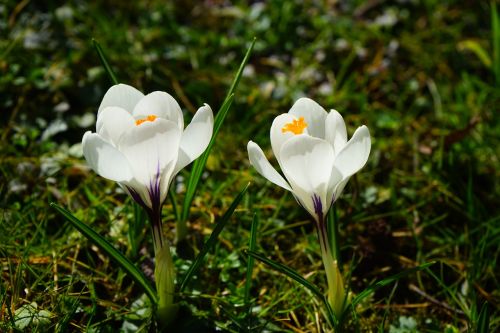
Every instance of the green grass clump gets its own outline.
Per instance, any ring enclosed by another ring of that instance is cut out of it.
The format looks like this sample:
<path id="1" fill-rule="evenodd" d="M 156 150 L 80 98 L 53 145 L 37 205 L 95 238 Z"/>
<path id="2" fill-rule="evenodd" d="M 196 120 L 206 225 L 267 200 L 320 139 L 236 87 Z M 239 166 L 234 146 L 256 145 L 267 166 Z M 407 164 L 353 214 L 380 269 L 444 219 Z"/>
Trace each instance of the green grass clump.
<path id="1" fill-rule="evenodd" d="M 178 328 L 187 331 L 260 331 L 317 332 L 330 329 L 320 300 L 308 289 L 246 253 L 253 235 L 252 250 L 290 268 L 324 292 L 326 287 L 315 229 L 291 196 L 257 175 L 249 165 L 245 147 L 248 140 L 258 141 L 270 157 L 269 130 L 273 117 L 288 111 L 295 100 L 305 95 L 342 114 L 349 130 L 366 123 L 372 134 L 372 152 L 366 168 L 354 177 L 335 205 L 339 223 L 342 268 L 354 298 L 371 284 L 429 261 L 436 264 L 380 287 L 360 302 L 345 324 L 345 331 L 486 332 L 500 330 L 500 273 L 497 266 L 500 250 L 500 197 L 499 48 L 500 27 L 495 3 L 454 1 L 340 2 L 271 1 L 263 2 L 166 2 L 160 1 L 71 3 L 8 1 L 0 6 L 0 189 L 0 331 L 129 331 L 154 328 L 149 301 L 143 290 L 101 250 L 75 230 L 49 203 L 64 206 L 121 251 L 150 279 L 152 272 L 152 244 L 144 221 L 129 198 L 115 185 L 91 172 L 82 158 L 80 142 L 84 132 L 94 127 L 97 106 L 111 82 L 92 45 L 92 38 L 98 40 L 119 80 L 146 92 L 163 89 L 175 96 L 189 120 L 200 104 L 222 105 L 245 51 L 255 36 L 255 46 L 235 94 L 231 108 L 212 149 L 189 212 L 187 241 L 174 254 L 179 286 L 203 245 L 238 193 L 251 181 L 252 185 L 185 289 L 177 296 L 184 306 L 179 316 L 196 326 Z M 173 243 L 177 215 L 169 198 L 163 208 L 164 233 Z M 184 202 L 191 166 L 171 184 L 178 204 Z"/>

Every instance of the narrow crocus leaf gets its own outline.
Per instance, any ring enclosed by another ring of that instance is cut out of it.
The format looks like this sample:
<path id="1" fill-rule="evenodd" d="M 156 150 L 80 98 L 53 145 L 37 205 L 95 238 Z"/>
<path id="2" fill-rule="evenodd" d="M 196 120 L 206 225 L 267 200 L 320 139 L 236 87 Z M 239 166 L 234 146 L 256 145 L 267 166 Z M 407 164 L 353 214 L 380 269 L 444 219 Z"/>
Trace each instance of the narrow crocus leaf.
<path id="1" fill-rule="evenodd" d="M 214 124 L 213 135 L 207 148 L 203 154 L 194 162 L 186 188 L 186 193 L 183 204 L 181 218 L 183 222 L 187 221 L 189 214 L 191 204 L 193 200 L 208 157 L 215 142 L 215 139 L 226 117 L 234 98 L 234 92 L 237 87 L 243 72 L 243 70 L 248 61 L 254 46 L 256 40 L 255 37 L 247 50 L 224 101 L 214 120 Z"/>
<path id="2" fill-rule="evenodd" d="M 298 273 L 294 270 L 287 266 L 272 260 L 268 258 L 262 254 L 251 250 L 248 250 L 243 252 L 247 253 L 246 254 L 262 262 L 274 270 L 284 274 L 302 285 L 309 290 L 315 295 L 320 298 L 324 298 L 323 294 L 320 289 L 315 286 L 310 282 L 304 278 Z"/>
<path id="3" fill-rule="evenodd" d="M 477 322 L 476 329 L 476 333 L 488 333 L 489 331 L 489 318 L 490 320 L 489 307 L 488 302 L 486 302 L 482 305 Z"/>
<path id="4" fill-rule="evenodd" d="M 219 235 L 232 216 L 236 208 L 241 201 L 248 189 L 250 183 L 248 183 L 243 189 L 236 197 L 215 227 L 208 239 L 203 246 L 200 252 L 192 264 L 189 268 L 181 284 L 180 289 L 181 293 L 184 290 L 192 278 L 196 273 L 200 267 L 203 261 L 207 254 L 217 241 Z"/>
<path id="5" fill-rule="evenodd" d="M 330 321 L 335 328 L 337 326 L 338 322 L 335 316 L 332 308 L 327 299 L 323 294 L 321 290 L 300 275 L 299 273 L 287 266 L 272 260 L 268 258 L 262 254 L 251 250 L 244 250 L 244 253 L 260 261 L 268 266 L 274 270 L 283 274 L 287 276 L 300 284 L 310 291 L 323 302 L 328 315 Z"/>
<path id="6" fill-rule="evenodd" d="M 113 84 L 118 84 L 119 82 L 110 66 L 100 45 L 95 39 L 91 39 L 94 47 L 96 51 L 97 52 L 102 64 L 110 78 Z"/>
<path id="7" fill-rule="evenodd" d="M 388 285 L 398 280 L 403 277 L 418 271 L 423 270 L 436 263 L 434 262 L 429 262 L 406 270 L 383 279 L 372 284 L 365 289 L 355 297 L 353 299 L 351 302 L 351 306 L 354 307 L 362 301 L 362 300 L 370 295 L 380 288 Z"/>
<path id="8" fill-rule="evenodd" d="M 244 300 L 244 304 L 248 305 L 250 297 L 250 290 L 251 286 L 253 269 L 254 265 L 254 257 L 248 257 L 246 277 L 245 285 Z M 259 220 L 257 215 L 255 212 L 253 219 L 250 232 L 249 250 L 255 252 L 256 248 L 256 243 Z"/>
<path id="9" fill-rule="evenodd" d="M 157 299 L 156 292 L 142 272 L 126 257 L 112 246 L 108 241 L 84 223 L 78 219 L 70 212 L 54 203 L 49 204 L 52 207 L 67 219 L 71 224 L 74 227 L 84 235 L 88 239 L 101 249 L 125 271 L 126 271 L 135 282 L 142 287 L 145 292 L 154 304 L 157 304 Z"/>

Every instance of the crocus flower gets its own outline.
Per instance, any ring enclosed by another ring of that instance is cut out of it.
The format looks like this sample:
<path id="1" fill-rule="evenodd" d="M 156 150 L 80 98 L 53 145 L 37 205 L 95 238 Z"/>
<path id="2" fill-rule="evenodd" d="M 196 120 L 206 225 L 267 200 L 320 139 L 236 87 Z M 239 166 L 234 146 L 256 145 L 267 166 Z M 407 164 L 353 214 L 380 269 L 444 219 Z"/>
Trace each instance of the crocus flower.
<path id="1" fill-rule="evenodd" d="M 273 121 L 270 132 L 270 138 L 273 152 L 285 176 L 285 179 L 275 170 L 265 156 L 261 148 L 255 142 L 250 141 L 247 146 L 250 162 L 260 174 L 275 184 L 292 192 L 297 201 L 316 219 L 321 219 L 325 216 L 331 205 L 341 194 L 350 177 L 361 169 L 365 164 L 369 156 L 371 144 L 369 131 L 367 127 L 363 125 L 357 129 L 348 142 L 346 127 L 342 117 L 337 111 L 332 110 L 328 113 L 318 104 L 309 98 L 300 98 L 292 107 L 289 112 L 278 116 Z"/>
<path id="2" fill-rule="evenodd" d="M 366 163 L 370 152 L 371 142 L 369 131 L 366 126 L 359 127 L 348 142 L 346 127 L 342 117 L 337 111 L 332 110 L 328 113 L 318 104 L 309 98 L 300 98 L 292 107 L 289 112 L 278 116 L 273 121 L 270 132 L 271 146 L 278 163 L 285 177 L 275 170 L 265 156 L 261 148 L 255 142 L 250 141 L 247 146 L 250 162 L 260 174 L 275 184 L 291 192 L 299 204 L 306 209 L 313 218 L 316 225 L 328 284 L 328 300 L 335 314 L 341 317 L 344 307 L 346 298 L 341 274 L 338 265 L 337 259 L 332 252 L 332 245 L 329 240 L 326 223 L 326 215 L 332 204 L 338 199 L 351 176 L 360 170 Z"/>
<path id="3" fill-rule="evenodd" d="M 90 167 L 102 177 L 118 182 L 136 201 L 148 210 L 157 211 L 166 197 L 171 181 L 180 170 L 200 156 L 209 143 L 213 129 L 213 114 L 211 108 L 206 104 L 199 109 L 188 126 L 184 129 L 183 115 L 179 105 L 172 96 L 165 92 L 157 91 L 144 95 L 133 87 L 123 84 L 118 84 L 111 87 L 105 95 L 99 107 L 95 133 L 88 131 L 83 137 L 83 153 Z"/>
<path id="4" fill-rule="evenodd" d="M 144 95 L 133 87 L 121 83 L 111 87 L 105 95 L 98 110 L 95 134 L 89 131 L 84 134 L 82 142 L 84 156 L 91 168 L 102 177 L 115 181 L 131 195 L 133 199 L 145 209 L 150 218 L 156 260 L 155 275 L 158 296 L 157 313 L 158 319 L 162 326 L 168 325 L 173 319 L 178 309 L 174 302 L 174 284 L 175 278 L 174 267 L 167 240 L 163 238 L 161 227 L 161 206 L 166 197 L 170 183 L 179 171 L 203 153 L 210 141 L 213 130 L 213 112 L 207 104 L 198 109 L 191 122 L 185 129 L 182 111 L 179 105 L 172 96 L 165 92 L 157 91 Z"/>

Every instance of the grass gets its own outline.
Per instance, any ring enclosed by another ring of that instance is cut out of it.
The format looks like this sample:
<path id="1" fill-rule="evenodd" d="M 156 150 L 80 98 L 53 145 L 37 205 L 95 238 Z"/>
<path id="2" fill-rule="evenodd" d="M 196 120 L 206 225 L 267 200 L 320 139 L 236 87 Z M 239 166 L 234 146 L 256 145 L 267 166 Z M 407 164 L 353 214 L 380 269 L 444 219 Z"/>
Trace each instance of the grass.
<path id="1" fill-rule="evenodd" d="M 65 207 L 109 241 L 150 278 L 153 270 L 150 234 L 130 199 L 113 183 L 104 180 L 87 168 L 79 146 L 84 132 L 94 128 L 97 105 L 111 83 L 91 42 L 97 39 L 118 79 L 143 91 L 166 90 L 178 100 L 188 120 L 204 101 L 217 110 L 223 103 L 238 66 L 254 36 L 257 40 L 230 109 L 217 137 L 190 208 L 187 244 L 173 255 L 180 283 L 214 228 L 247 182 L 253 183 L 179 299 L 184 306 L 179 316 L 195 326 L 178 328 L 185 331 L 268 331 L 309 332 L 330 330 L 321 301 L 307 289 L 258 260 L 248 263 L 247 248 L 289 267 L 324 292 L 326 286 L 316 234 L 305 212 L 298 208 L 292 196 L 258 176 L 249 165 L 245 147 L 249 139 L 255 140 L 271 156 L 268 133 L 273 117 L 288 110 L 298 97 L 309 96 L 327 108 L 334 108 L 343 114 L 350 132 L 363 123 L 370 128 L 373 144 L 368 165 L 352 179 L 336 206 L 343 273 L 349 277 L 353 296 L 361 294 L 365 288 L 400 272 L 434 260 L 436 264 L 380 288 L 357 305 L 355 314 L 350 313 L 345 331 L 403 331 L 406 323 L 419 332 L 495 331 L 500 328 L 500 276 L 498 268 L 500 233 L 499 187 L 500 126 L 497 112 L 499 101 L 498 9 L 488 2 L 434 1 L 388 3 L 373 1 L 331 2 L 269 1 L 264 3 L 234 2 L 166 2 L 162 1 L 73 3 L 61 6 L 53 2 L 8 1 L 0 7 L 0 104 L 2 125 L 0 135 L 0 331 L 19 331 L 27 316 L 26 331 L 77 331 L 148 330 L 154 327 L 142 289 L 118 266 L 48 206 L 51 201 Z M 169 199 L 163 209 L 164 233 L 173 243 L 176 217 Z M 190 167 L 172 185 L 177 203 L 183 203 Z"/>

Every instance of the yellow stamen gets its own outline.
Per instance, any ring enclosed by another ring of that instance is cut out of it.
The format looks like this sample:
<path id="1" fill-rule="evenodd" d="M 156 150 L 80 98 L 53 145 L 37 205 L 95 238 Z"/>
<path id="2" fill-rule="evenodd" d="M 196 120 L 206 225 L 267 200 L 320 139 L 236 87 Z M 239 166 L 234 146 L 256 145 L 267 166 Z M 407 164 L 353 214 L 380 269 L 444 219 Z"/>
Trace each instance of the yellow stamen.
<path id="1" fill-rule="evenodd" d="M 282 129 L 282 133 L 289 131 L 296 135 L 301 134 L 303 133 L 304 129 L 308 126 L 306 122 L 304 121 L 304 117 L 300 117 L 299 120 L 295 119 L 291 122 L 284 125 Z"/>
<path id="2" fill-rule="evenodd" d="M 146 117 L 141 119 L 137 119 L 135 122 L 135 123 L 137 126 L 142 124 L 143 123 L 148 121 L 152 122 L 158 117 L 154 115 L 149 115 Z"/>

